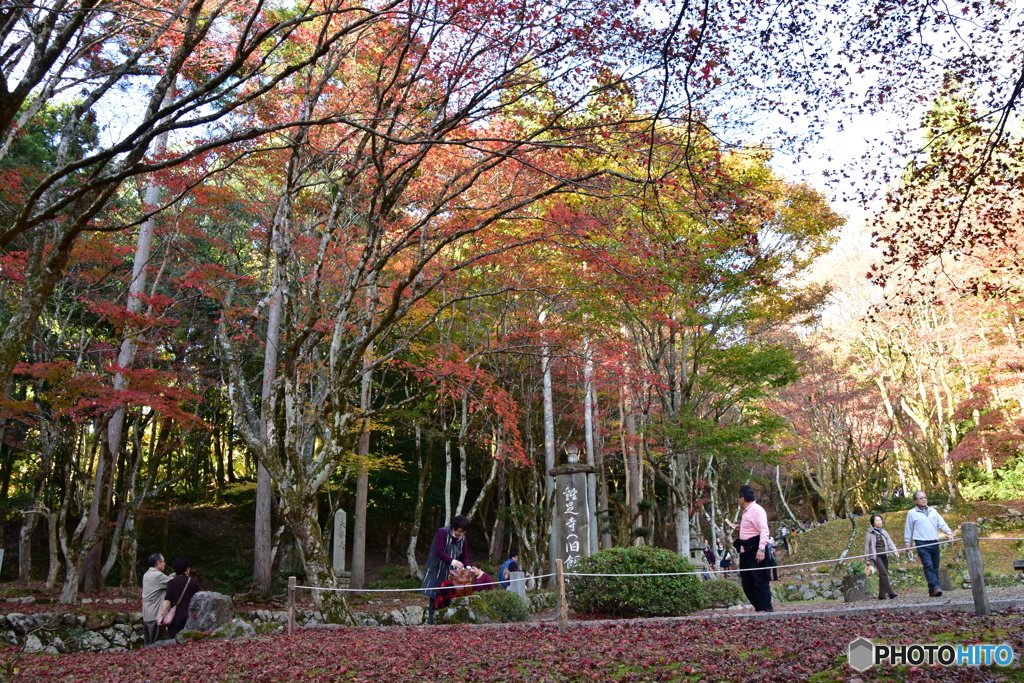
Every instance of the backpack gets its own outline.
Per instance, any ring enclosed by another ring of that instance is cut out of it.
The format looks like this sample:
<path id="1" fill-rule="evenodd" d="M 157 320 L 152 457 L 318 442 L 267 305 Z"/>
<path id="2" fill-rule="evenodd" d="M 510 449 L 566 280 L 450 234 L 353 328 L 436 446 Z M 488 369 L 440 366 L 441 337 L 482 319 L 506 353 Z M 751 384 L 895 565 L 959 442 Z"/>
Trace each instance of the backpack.
<path id="1" fill-rule="evenodd" d="M 498 579 L 503 587 L 508 588 L 510 584 L 510 574 L 509 567 L 515 561 L 510 558 L 502 564 L 498 572 Z"/>
<path id="2" fill-rule="evenodd" d="M 433 601 L 433 606 L 436 611 L 450 606 L 455 592 L 453 583 L 448 580 L 444 580 L 439 586 L 437 590 L 436 596 Z"/>

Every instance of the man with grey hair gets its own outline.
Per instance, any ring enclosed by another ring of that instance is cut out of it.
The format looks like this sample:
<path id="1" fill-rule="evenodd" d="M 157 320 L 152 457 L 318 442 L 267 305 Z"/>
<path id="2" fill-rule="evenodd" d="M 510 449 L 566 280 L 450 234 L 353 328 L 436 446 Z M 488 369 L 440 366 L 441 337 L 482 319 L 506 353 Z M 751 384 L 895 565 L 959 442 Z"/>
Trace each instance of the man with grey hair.
<path id="1" fill-rule="evenodd" d="M 928 506 L 926 494 L 922 491 L 916 491 L 913 496 L 915 507 L 908 512 L 905 525 L 904 541 L 908 551 L 912 545 L 916 546 L 917 552 L 921 561 L 931 597 L 942 597 L 942 592 L 938 574 L 941 555 L 937 531 L 942 530 L 952 541 L 954 533 L 936 510 Z"/>
<path id="2" fill-rule="evenodd" d="M 149 568 L 143 576 L 142 585 L 142 613 L 144 625 L 144 639 L 146 646 L 156 641 L 160 628 L 157 623 L 165 596 L 167 584 L 172 578 L 164 573 L 165 561 L 162 553 L 153 553 L 148 559 Z"/>

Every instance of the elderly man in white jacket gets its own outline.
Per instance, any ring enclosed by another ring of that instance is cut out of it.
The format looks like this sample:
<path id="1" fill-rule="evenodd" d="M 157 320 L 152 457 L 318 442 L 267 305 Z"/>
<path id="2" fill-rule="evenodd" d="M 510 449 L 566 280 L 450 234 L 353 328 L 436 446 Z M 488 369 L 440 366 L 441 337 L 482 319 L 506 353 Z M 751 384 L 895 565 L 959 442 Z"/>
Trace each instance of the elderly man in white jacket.
<path id="1" fill-rule="evenodd" d="M 171 576 L 164 574 L 165 562 L 163 555 L 159 553 L 154 553 L 148 559 L 149 568 L 143 576 L 142 585 L 142 611 L 144 626 L 144 638 L 147 645 L 156 641 L 159 630 L 157 623 L 165 596 L 167 583 L 171 580 Z"/>
<path id="2" fill-rule="evenodd" d="M 915 545 L 922 564 L 931 597 L 942 597 L 942 592 L 938 574 L 940 559 L 938 532 L 943 531 L 951 541 L 955 534 L 936 510 L 927 505 L 927 497 L 924 491 L 916 491 L 913 497 L 916 506 L 908 512 L 905 527 L 905 544 L 908 549 Z"/>

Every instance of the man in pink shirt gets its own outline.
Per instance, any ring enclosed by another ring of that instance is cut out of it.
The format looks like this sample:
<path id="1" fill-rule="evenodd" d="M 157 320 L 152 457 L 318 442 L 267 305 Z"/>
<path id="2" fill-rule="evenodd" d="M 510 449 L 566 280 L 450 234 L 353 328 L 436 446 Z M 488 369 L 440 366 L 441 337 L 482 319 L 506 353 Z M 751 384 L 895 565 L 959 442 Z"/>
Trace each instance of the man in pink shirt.
<path id="1" fill-rule="evenodd" d="M 733 542 L 739 553 L 739 564 L 742 589 L 757 612 L 772 612 L 769 570 L 766 565 L 765 548 L 770 535 L 765 510 L 756 502 L 753 489 L 748 484 L 739 488 L 739 504 L 742 510 L 742 516 L 739 525 L 727 520 L 732 529 L 739 531 L 738 538 Z"/>

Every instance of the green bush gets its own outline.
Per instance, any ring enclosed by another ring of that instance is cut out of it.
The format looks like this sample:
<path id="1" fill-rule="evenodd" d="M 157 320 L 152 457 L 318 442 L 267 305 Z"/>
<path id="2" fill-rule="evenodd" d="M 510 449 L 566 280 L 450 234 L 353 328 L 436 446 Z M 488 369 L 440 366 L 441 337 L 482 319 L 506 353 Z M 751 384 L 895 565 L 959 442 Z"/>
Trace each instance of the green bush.
<path id="1" fill-rule="evenodd" d="M 689 613 L 702 608 L 701 582 L 696 575 L 639 577 L 631 576 L 567 577 L 567 598 L 572 608 L 579 614 L 607 614 L 621 616 L 675 616 Z M 583 559 L 571 571 L 575 573 L 613 575 L 679 573 L 694 571 L 694 567 L 685 558 L 665 549 L 646 547 L 630 547 L 603 550 Z"/>
<path id="2" fill-rule="evenodd" d="M 702 583 L 700 587 L 703 594 L 703 606 L 710 608 L 724 608 L 746 603 L 746 598 L 741 586 L 734 581 L 726 579 L 712 579 Z"/>
<path id="3" fill-rule="evenodd" d="M 527 621 L 529 617 L 529 612 L 525 603 L 517 593 L 505 590 L 497 589 L 493 590 L 481 591 L 474 594 L 474 599 L 484 604 L 486 609 L 498 622 L 520 622 Z"/>

